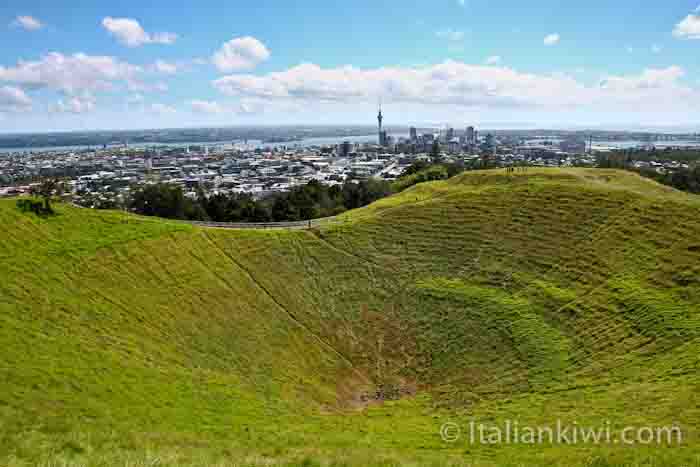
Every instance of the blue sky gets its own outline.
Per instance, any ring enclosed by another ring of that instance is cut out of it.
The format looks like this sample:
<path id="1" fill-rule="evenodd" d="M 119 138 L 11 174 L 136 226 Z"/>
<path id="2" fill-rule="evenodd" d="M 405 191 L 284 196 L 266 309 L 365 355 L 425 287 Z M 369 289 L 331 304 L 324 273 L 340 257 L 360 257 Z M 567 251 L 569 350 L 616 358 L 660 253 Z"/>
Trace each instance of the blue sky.
<path id="1" fill-rule="evenodd" d="M 478 124 L 561 126 L 604 125 L 615 127 L 682 125 L 700 127 L 700 0 L 656 2 L 590 0 L 586 2 L 490 0 L 400 0 L 334 2 L 311 0 L 295 2 L 257 0 L 180 2 L 156 0 L 90 1 L 4 0 L 0 6 L 0 132 L 203 126 L 207 125 L 373 123 L 378 100 L 382 100 L 387 124 Z"/>

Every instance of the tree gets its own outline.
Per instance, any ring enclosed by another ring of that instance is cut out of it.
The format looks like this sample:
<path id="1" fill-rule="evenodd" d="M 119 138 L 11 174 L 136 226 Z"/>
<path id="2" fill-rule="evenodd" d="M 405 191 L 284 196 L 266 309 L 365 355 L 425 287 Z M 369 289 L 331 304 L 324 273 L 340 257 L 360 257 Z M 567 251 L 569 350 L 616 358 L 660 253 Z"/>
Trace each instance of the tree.
<path id="1" fill-rule="evenodd" d="M 174 219 L 186 219 L 186 213 L 192 209 L 186 204 L 190 201 L 186 199 L 181 188 L 164 184 L 157 184 L 155 185 L 147 185 L 135 192 L 130 204 L 131 209 L 140 214 L 150 216 L 155 216 Z"/>
<path id="2" fill-rule="evenodd" d="M 316 181 L 312 181 L 302 186 L 293 187 L 289 192 L 275 194 L 261 199 L 257 199 L 246 193 L 217 194 L 208 196 L 202 191 L 198 191 L 194 199 L 185 196 L 180 187 L 164 184 L 144 186 L 134 192 L 130 204 L 130 209 L 140 214 L 169 218 L 193 220 L 210 220 L 220 222 L 269 222 L 307 220 L 322 217 L 336 215 L 346 210 L 363 206 L 391 193 L 391 184 L 378 178 L 365 181 L 357 182 L 347 182 L 341 186 L 329 186 Z"/>
<path id="3" fill-rule="evenodd" d="M 51 214 L 54 212 L 51 204 L 55 195 L 57 197 L 63 194 L 65 187 L 63 182 L 58 178 L 48 178 L 44 180 L 37 186 L 31 189 L 31 195 L 42 198 L 43 202 L 43 210 L 45 214 Z"/>
<path id="4" fill-rule="evenodd" d="M 271 209 L 272 220 L 275 222 L 294 220 L 298 219 L 298 214 L 290 203 L 288 195 L 283 193 L 275 197 Z"/>
<path id="5" fill-rule="evenodd" d="M 439 162 L 441 158 L 440 149 L 440 145 L 438 141 L 436 141 L 438 140 L 434 141 L 431 150 L 431 158 L 433 163 L 437 163 Z"/>
<path id="6" fill-rule="evenodd" d="M 425 161 L 420 160 L 414 162 L 407 168 L 402 172 L 401 177 L 412 175 L 417 173 L 425 169 L 429 166 L 429 163 Z"/>

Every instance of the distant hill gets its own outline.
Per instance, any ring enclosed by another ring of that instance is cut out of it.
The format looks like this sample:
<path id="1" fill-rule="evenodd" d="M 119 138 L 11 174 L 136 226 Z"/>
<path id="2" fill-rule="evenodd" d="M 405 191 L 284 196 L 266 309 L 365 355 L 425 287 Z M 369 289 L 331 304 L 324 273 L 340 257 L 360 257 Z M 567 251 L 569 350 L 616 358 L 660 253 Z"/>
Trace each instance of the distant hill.
<path id="1" fill-rule="evenodd" d="M 582 169 L 534 169 L 510 174 L 502 170 L 465 173 L 446 181 L 425 183 L 339 217 L 343 221 L 309 231 L 204 229 L 164 220 L 61 206 L 57 216 L 43 219 L 18 211 L 13 200 L 0 200 L 0 452 L 0 465 L 399 465 L 698 465 L 700 402 L 700 200 L 622 171 Z M 677 425 L 683 429 L 683 446 L 595 444 L 526 446 L 470 444 L 465 436 L 450 444 L 440 438 L 441 424 L 452 421 L 465 429 L 470 420 L 497 425 L 515 419 L 523 426 L 547 426 L 560 420 L 586 427 L 651 427 Z"/>

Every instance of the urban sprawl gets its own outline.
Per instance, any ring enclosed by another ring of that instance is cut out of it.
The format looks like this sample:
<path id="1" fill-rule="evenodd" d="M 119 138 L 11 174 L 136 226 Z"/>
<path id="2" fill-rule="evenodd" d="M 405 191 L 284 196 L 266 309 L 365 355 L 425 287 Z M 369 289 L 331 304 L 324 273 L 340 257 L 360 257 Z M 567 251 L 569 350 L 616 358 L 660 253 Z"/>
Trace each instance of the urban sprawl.
<path id="1" fill-rule="evenodd" d="M 597 147 L 580 137 L 563 139 L 540 137 L 534 134 L 527 138 L 506 135 L 482 134 L 472 125 L 460 131 L 450 128 L 425 132 L 412 127 L 405 136 L 390 135 L 383 127 L 383 117 L 381 109 L 377 117 L 378 133 L 372 142 L 360 143 L 341 141 L 337 144 L 309 146 L 303 145 L 265 147 L 241 141 L 212 144 L 197 144 L 174 146 L 131 147 L 127 144 L 96 149 L 10 152 L 0 155 L 0 196 L 12 196 L 27 193 L 45 177 L 59 177 L 64 179 L 72 202 L 89 207 L 96 207 L 103 204 L 122 206 L 130 194 L 144 184 L 165 183 L 181 186 L 187 196 L 195 197 L 199 193 L 213 194 L 248 193 L 259 199 L 314 180 L 330 185 L 376 177 L 392 180 L 400 176 L 405 169 L 415 162 L 434 158 L 437 150 L 441 161 L 485 167 L 532 166 L 596 166 L 597 155 L 611 149 Z M 682 163 L 663 161 L 635 162 L 662 172 L 688 167 Z M 656 139 L 674 139 L 662 135 Z"/>

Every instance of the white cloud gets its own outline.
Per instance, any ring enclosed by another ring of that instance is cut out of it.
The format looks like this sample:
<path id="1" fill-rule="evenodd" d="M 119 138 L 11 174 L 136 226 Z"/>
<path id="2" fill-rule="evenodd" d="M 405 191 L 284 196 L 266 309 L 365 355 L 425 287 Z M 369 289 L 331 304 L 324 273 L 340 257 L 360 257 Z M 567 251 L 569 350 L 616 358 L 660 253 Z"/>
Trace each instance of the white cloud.
<path id="1" fill-rule="evenodd" d="M 226 112 L 225 108 L 219 103 L 214 101 L 197 100 L 193 100 L 189 103 L 192 109 L 192 110 L 198 113 L 213 114 L 218 114 Z"/>
<path id="2" fill-rule="evenodd" d="M 327 101 L 351 101 L 359 99 L 374 100 L 381 96 L 400 101 L 427 103 L 449 103 L 468 106 L 484 104 L 493 105 L 522 105 L 528 94 L 536 93 L 542 99 L 550 95 L 551 88 L 557 88 L 563 84 L 551 78 L 518 73 L 511 69 L 491 66 L 471 65 L 453 61 L 447 61 L 441 64 L 428 67 L 406 68 L 395 67 L 364 70 L 348 66 L 330 69 L 324 69 L 314 64 L 302 64 L 283 72 L 271 73 L 263 76 L 249 75 L 232 75 L 213 81 L 214 86 L 226 95 L 272 99 L 289 99 Z M 567 87 L 576 83 L 566 82 Z"/>
<path id="3" fill-rule="evenodd" d="M 600 88 L 607 90 L 623 92 L 634 91 L 643 91 L 663 89 L 668 90 L 679 86 L 678 80 L 685 76 L 685 72 L 680 66 L 673 66 L 663 69 L 645 69 L 641 75 L 629 77 L 615 76 L 611 76 L 604 79 L 599 83 Z"/>
<path id="4" fill-rule="evenodd" d="M 266 61 L 270 56 L 270 52 L 264 44 L 254 37 L 246 36 L 247 37 L 236 38 L 229 41 L 222 45 L 220 49 L 212 56 L 212 61 L 217 68 L 223 72 L 250 70 L 254 68 L 260 63 Z"/>
<path id="5" fill-rule="evenodd" d="M 485 60 L 485 64 L 488 65 L 496 65 L 501 63 L 502 59 L 500 56 L 490 56 Z"/>
<path id="6" fill-rule="evenodd" d="M 32 106 L 32 100 L 22 89 L 12 86 L 0 86 L 0 112 L 22 112 L 31 110 Z"/>
<path id="7" fill-rule="evenodd" d="M 159 73 L 168 74 L 174 74 L 178 72 L 178 65 L 174 63 L 167 62 L 162 60 L 157 60 L 151 67 L 152 70 Z"/>
<path id="8" fill-rule="evenodd" d="M 113 89 L 115 82 L 132 80 L 141 71 L 140 67 L 123 62 L 108 56 L 91 56 L 80 53 L 68 56 L 55 52 L 46 55 L 37 61 L 21 61 L 14 67 L 7 68 L 0 66 L 0 81 L 15 83 L 25 88 L 49 88 L 70 94 L 85 91 L 103 91 Z"/>
<path id="9" fill-rule="evenodd" d="M 558 33 L 554 33 L 546 36 L 543 41 L 546 46 L 551 46 L 555 45 L 559 43 L 561 38 L 559 34 Z"/>
<path id="10" fill-rule="evenodd" d="M 173 44 L 177 39 L 177 35 L 173 33 L 165 32 L 151 34 L 145 31 L 137 20 L 129 18 L 119 18 L 105 17 L 102 22 L 102 26 L 111 34 L 116 37 L 119 42 L 129 47 L 137 47 L 146 44 Z"/>
<path id="11" fill-rule="evenodd" d="M 193 100 L 188 103 L 193 111 L 197 113 L 216 115 L 214 114 L 245 114 L 258 112 L 262 112 L 263 102 L 256 100 L 245 99 L 235 104 L 223 104 L 215 101 L 197 100 Z"/>
<path id="12" fill-rule="evenodd" d="M 700 40 L 700 15 L 690 14 L 675 26 L 673 33 L 674 36 L 680 39 L 696 40 Z"/>
<path id="13" fill-rule="evenodd" d="M 441 64 L 419 67 L 388 67 L 372 69 L 361 69 L 350 66 L 324 69 L 314 64 L 302 64 L 281 72 L 269 73 L 265 75 L 242 74 L 230 75 L 213 81 L 213 86 L 226 95 L 249 101 L 271 103 L 298 104 L 302 107 L 309 104 L 375 102 L 379 98 L 399 104 L 437 105 L 481 109 L 564 109 L 589 107 L 594 110 L 627 108 L 635 109 L 650 102 L 670 108 L 687 108 L 700 104 L 700 92 L 682 84 L 683 69 L 675 66 L 664 69 L 648 69 L 635 76 L 607 76 L 596 85 L 588 86 L 565 74 L 541 75 L 519 72 L 511 68 L 499 66 L 472 65 L 454 61 L 447 61 Z"/>
<path id="14" fill-rule="evenodd" d="M 167 84 L 163 82 L 149 83 L 145 83 L 139 80 L 133 79 L 128 81 L 127 82 L 127 89 L 131 92 L 143 93 L 144 92 L 165 92 L 169 89 Z"/>
<path id="15" fill-rule="evenodd" d="M 144 102 L 145 98 L 142 94 L 137 93 L 130 95 L 127 99 L 127 104 L 132 105 L 140 104 Z"/>
<path id="16" fill-rule="evenodd" d="M 151 104 L 147 109 L 148 112 L 157 115 L 170 115 L 178 112 L 174 107 L 163 104 L 157 103 L 155 104 Z"/>
<path id="17" fill-rule="evenodd" d="M 440 38 L 446 39 L 452 41 L 460 41 L 464 39 L 465 35 L 464 31 L 453 30 L 448 28 L 449 29 L 442 30 L 436 32 L 436 36 Z"/>
<path id="18" fill-rule="evenodd" d="M 11 25 L 22 28 L 28 31 L 35 31 L 43 28 L 44 24 L 38 19 L 32 16 L 17 16 Z"/>
<path id="19" fill-rule="evenodd" d="M 240 102 L 234 111 L 239 114 L 247 114 L 262 113 L 263 109 L 263 105 L 261 101 L 245 100 Z"/>
<path id="20" fill-rule="evenodd" d="M 72 96 L 60 100 L 56 103 L 49 106 L 49 112 L 54 113 L 64 113 L 81 114 L 91 112 L 95 107 L 95 100 L 89 93 L 81 96 Z"/>

